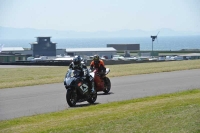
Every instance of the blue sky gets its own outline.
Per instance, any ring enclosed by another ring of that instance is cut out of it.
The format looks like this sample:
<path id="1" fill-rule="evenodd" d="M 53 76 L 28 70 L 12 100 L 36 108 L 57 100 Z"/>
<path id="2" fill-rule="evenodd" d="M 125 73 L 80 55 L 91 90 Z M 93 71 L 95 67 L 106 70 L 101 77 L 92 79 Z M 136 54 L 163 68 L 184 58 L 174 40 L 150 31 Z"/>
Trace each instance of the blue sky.
<path id="1" fill-rule="evenodd" d="M 178 31 L 189 31 L 200 32 L 200 0 L 0 0 L 0 26 L 6 27 L 23 28 L 50 29 L 60 30 L 85 31 L 93 32 L 96 31 L 114 31 L 126 29 L 131 30 L 141 29 L 146 31 L 155 30 L 162 28 L 169 28 Z"/>

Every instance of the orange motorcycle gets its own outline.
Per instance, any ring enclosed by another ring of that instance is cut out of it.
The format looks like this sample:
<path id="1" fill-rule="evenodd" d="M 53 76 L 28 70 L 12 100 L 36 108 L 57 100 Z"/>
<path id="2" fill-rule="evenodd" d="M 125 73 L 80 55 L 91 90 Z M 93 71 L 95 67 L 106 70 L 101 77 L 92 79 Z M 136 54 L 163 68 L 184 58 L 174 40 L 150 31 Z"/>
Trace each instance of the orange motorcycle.
<path id="1" fill-rule="evenodd" d="M 110 72 L 110 69 L 108 68 L 106 68 L 106 72 L 105 73 L 99 72 L 98 73 L 98 69 L 95 69 L 89 74 L 94 78 L 95 88 L 97 92 L 102 91 L 105 93 L 108 93 L 110 91 L 111 87 L 111 83 L 109 78 L 105 76 Z"/>

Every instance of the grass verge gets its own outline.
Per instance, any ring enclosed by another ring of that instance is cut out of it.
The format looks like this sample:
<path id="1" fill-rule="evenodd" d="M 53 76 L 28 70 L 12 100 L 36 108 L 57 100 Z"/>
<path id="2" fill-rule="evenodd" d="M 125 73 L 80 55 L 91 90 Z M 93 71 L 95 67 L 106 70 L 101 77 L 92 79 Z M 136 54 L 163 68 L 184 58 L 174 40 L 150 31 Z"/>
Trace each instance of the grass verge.
<path id="1" fill-rule="evenodd" d="M 33 133 L 42 132 L 44 133 L 49 132 L 62 132 L 85 133 L 85 132 L 92 133 L 117 133 L 143 132 L 164 133 L 174 132 L 187 133 L 200 133 L 200 89 L 193 89 L 195 90 L 190 90 L 176 93 L 136 99 L 118 102 L 114 102 L 105 104 L 101 104 L 87 107 L 83 107 L 74 109 L 69 109 L 64 111 L 52 113 L 38 115 L 30 117 L 24 117 L 11 120 L 0 121 L 0 132 L 5 133 L 15 132 L 16 133 L 28 133 L 35 132 Z"/>
<path id="2" fill-rule="evenodd" d="M 11 88 L 15 87 L 28 86 L 44 84 L 55 83 L 63 82 L 65 74 L 68 68 L 68 66 L 64 67 L 64 66 L 60 67 L 50 67 L 42 68 L 44 67 L 38 68 L 33 67 L 25 68 L 0 68 L 0 89 L 5 88 Z M 183 70 L 196 69 L 200 69 L 200 60 L 188 60 L 186 61 L 176 61 L 164 62 L 144 63 L 129 64 L 121 65 L 108 65 L 105 67 L 109 67 L 111 71 L 108 75 L 108 77 L 112 77 L 130 75 L 145 74 L 154 73 L 165 72 Z"/>

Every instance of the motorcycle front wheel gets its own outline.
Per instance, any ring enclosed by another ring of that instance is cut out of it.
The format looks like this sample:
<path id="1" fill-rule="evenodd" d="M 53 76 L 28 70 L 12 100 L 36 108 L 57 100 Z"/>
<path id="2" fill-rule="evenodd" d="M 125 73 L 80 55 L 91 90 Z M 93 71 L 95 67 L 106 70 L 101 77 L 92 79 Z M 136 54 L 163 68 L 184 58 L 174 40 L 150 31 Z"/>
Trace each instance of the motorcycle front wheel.
<path id="1" fill-rule="evenodd" d="M 74 107 L 76 105 L 77 99 L 77 95 L 73 90 L 69 89 L 68 89 L 66 94 L 66 98 L 67 102 L 70 107 Z"/>
<path id="2" fill-rule="evenodd" d="M 108 93 L 110 91 L 111 87 L 111 83 L 109 78 L 108 77 L 104 77 L 106 78 L 105 81 L 106 79 L 105 89 L 103 91 L 104 93 Z"/>

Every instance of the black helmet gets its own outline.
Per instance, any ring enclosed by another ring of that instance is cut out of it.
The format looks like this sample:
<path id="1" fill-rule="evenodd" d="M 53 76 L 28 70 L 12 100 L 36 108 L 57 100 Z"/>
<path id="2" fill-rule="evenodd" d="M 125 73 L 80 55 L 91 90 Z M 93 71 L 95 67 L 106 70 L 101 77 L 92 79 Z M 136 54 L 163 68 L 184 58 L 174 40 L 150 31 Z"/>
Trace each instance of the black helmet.
<path id="1" fill-rule="evenodd" d="M 81 64 L 82 58 L 80 56 L 76 55 L 73 59 L 74 65 L 76 66 L 80 66 Z"/>
<path id="2" fill-rule="evenodd" d="M 99 55 L 94 55 L 93 60 L 96 64 L 97 63 L 99 62 Z"/>

